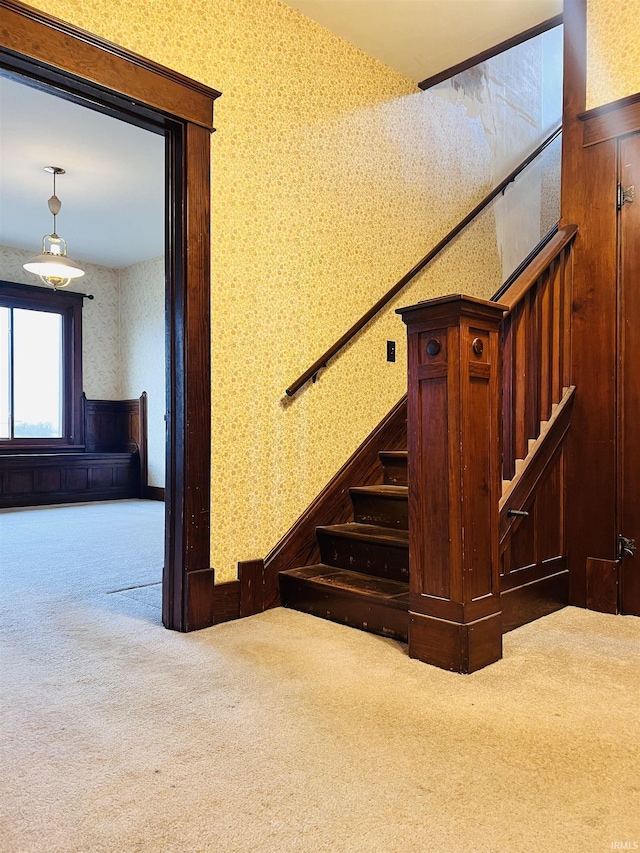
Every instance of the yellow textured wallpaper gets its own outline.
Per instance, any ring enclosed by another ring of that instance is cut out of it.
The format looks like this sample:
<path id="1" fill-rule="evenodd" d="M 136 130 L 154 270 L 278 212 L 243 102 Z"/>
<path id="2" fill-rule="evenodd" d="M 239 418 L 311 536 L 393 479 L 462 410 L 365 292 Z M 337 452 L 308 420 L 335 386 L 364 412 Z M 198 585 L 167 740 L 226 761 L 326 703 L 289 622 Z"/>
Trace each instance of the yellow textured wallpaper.
<path id="1" fill-rule="evenodd" d="M 587 110 L 625 97 L 640 92 L 640 0 L 587 0 Z"/>
<path id="2" fill-rule="evenodd" d="M 404 328 L 393 309 L 433 295 L 456 291 L 488 297 L 500 283 L 501 268 L 492 213 L 483 216 L 461 243 L 451 248 L 436 266 L 412 285 L 313 385 L 309 384 L 293 401 L 284 400 L 284 389 L 422 256 L 488 190 L 491 154 L 480 120 L 434 94 L 418 92 L 414 84 L 275 0 L 111 0 L 37 0 L 34 5 L 223 91 L 216 105 L 216 132 L 212 139 L 212 558 L 217 582 L 236 578 L 236 562 L 264 556 L 406 389 Z M 385 361 L 387 338 L 398 342 L 398 361 L 392 365 Z"/>

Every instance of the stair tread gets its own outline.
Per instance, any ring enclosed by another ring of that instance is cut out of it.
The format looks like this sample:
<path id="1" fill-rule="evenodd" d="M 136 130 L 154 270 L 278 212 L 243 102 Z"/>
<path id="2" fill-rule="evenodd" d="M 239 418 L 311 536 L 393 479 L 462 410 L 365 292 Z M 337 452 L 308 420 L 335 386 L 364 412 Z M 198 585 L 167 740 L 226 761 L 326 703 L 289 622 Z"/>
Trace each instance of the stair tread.
<path id="1" fill-rule="evenodd" d="M 406 459 L 408 456 L 408 451 L 380 451 L 379 456 L 382 457 L 392 459 Z"/>
<path id="2" fill-rule="evenodd" d="M 392 580 L 350 571 L 321 564 L 288 570 L 279 574 L 306 581 L 312 584 L 355 595 L 379 600 L 399 609 L 408 609 L 409 591 L 409 585 L 405 582 Z"/>
<path id="3" fill-rule="evenodd" d="M 387 544 L 398 547 L 408 547 L 408 533 L 407 529 L 393 528 L 370 524 L 354 522 L 342 524 L 320 526 L 315 529 L 322 533 L 337 536 Z"/>
<path id="4" fill-rule="evenodd" d="M 402 485 L 395 485 L 389 484 L 387 485 L 363 486 L 351 487 L 349 491 L 353 494 L 377 496 L 385 496 L 392 499 L 404 500 L 408 500 L 408 486 Z"/>

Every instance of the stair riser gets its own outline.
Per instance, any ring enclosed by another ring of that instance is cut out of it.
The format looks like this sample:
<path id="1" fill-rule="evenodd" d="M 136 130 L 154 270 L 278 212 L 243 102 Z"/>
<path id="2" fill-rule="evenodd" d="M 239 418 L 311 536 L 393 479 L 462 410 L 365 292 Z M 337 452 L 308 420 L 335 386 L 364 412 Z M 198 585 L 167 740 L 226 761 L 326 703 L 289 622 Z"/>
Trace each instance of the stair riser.
<path id="1" fill-rule="evenodd" d="M 408 483 L 407 464 L 406 460 L 383 460 L 384 479 L 383 481 L 385 485 L 401 485 L 406 486 Z"/>
<path id="2" fill-rule="evenodd" d="M 360 540 L 353 538 L 341 537 L 318 530 L 318 537 L 322 561 L 324 564 L 379 577 L 408 582 L 409 578 L 409 561 L 408 548 L 391 547 L 382 543 L 374 543 Z"/>
<path id="3" fill-rule="evenodd" d="M 323 589 L 309 581 L 287 577 L 280 575 L 282 604 L 285 606 L 342 624 L 398 640 L 406 642 L 408 634 L 408 612 L 373 602 L 364 602 L 346 593 Z"/>
<path id="4" fill-rule="evenodd" d="M 362 523 L 382 526 L 397 529 L 408 530 L 408 499 L 399 499 L 381 495 L 369 495 L 352 492 L 351 496 L 354 509 L 354 521 Z"/>

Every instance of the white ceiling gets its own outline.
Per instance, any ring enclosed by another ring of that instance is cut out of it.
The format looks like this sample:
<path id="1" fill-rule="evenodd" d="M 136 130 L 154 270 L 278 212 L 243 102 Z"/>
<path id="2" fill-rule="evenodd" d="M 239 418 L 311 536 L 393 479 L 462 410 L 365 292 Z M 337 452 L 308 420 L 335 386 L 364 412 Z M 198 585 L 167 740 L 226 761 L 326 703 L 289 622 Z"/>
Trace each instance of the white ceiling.
<path id="1" fill-rule="evenodd" d="M 563 0 L 284 0 L 285 3 L 416 82 L 422 81 L 561 13 Z"/>
<path id="2" fill-rule="evenodd" d="M 53 220 L 46 203 L 52 192 L 52 176 L 42 170 L 47 166 L 59 166 L 67 171 L 57 179 L 56 192 L 63 205 L 57 219 L 57 233 L 67 241 L 69 258 L 114 267 L 123 267 L 164 253 L 165 227 L 164 223 L 165 145 L 164 137 L 0 75 L 0 244 L 24 248 L 39 254 L 43 235 L 51 232 Z"/>

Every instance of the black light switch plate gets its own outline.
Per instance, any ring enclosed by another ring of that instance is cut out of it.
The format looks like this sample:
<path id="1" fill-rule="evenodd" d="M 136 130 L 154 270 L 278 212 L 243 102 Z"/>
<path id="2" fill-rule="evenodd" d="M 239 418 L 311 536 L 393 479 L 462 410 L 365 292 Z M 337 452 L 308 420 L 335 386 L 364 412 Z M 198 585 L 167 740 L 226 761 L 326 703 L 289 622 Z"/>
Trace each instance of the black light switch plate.
<path id="1" fill-rule="evenodd" d="M 387 340 L 387 362 L 395 362 L 396 358 L 396 342 Z"/>

